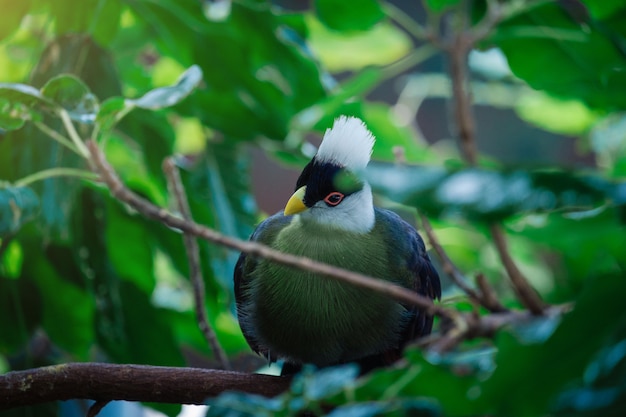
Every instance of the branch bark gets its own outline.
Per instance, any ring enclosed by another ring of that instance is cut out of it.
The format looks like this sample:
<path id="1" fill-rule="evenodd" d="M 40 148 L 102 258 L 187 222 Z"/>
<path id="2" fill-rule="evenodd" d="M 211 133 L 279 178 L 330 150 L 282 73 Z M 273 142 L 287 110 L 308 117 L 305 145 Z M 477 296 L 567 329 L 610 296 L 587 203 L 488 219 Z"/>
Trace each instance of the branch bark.
<path id="1" fill-rule="evenodd" d="M 502 312 L 506 310 L 498 300 L 493 295 L 493 291 L 488 286 L 488 284 L 484 279 L 479 287 L 481 291 L 480 293 L 468 285 L 464 276 L 452 261 L 444 249 L 439 242 L 433 229 L 428 219 L 424 214 L 420 213 L 422 228 L 425 232 L 431 245 L 441 262 L 443 270 L 457 286 L 463 290 L 474 303 L 481 305 L 491 312 Z"/>
<path id="2" fill-rule="evenodd" d="M 451 323 L 442 323 L 443 327 L 449 326 L 447 330 L 431 337 L 425 339 L 419 343 L 433 351 L 439 352 L 443 352 L 451 350 L 463 341 L 478 338 L 491 338 L 504 327 L 511 325 L 519 325 L 537 319 L 537 315 L 529 310 L 521 311 L 508 311 L 481 316 L 475 313 L 458 314 Z M 573 304 L 563 304 L 561 305 L 551 306 L 543 310 L 543 316 L 553 317 L 567 313 L 573 308 Z"/>
<path id="3" fill-rule="evenodd" d="M 497 251 L 510 279 L 512 285 L 521 303 L 535 315 L 541 315 L 545 307 L 543 302 L 535 291 L 530 285 L 513 260 L 509 252 L 508 247 L 504 233 L 499 225 L 493 224 L 490 229 Z"/>
<path id="4" fill-rule="evenodd" d="M 192 368 L 180 368 L 138 365 L 121 365 L 98 363 L 71 363 L 12 372 L 0 376 L 0 411 L 21 406 L 38 404 L 58 400 L 81 399 L 90 399 L 100 402 L 119 400 L 187 404 L 203 404 L 207 398 L 216 396 L 225 391 L 233 390 L 273 397 L 288 389 L 290 382 L 289 378 L 255 374 L 249 374 L 227 371 Z"/>
<path id="5" fill-rule="evenodd" d="M 195 313 L 198 325 L 205 339 L 211 348 L 222 369 L 230 370 L 231 368 L 229 361 L 217 338 L 215 333 L 210 325 L 205 307 L 205 288 L 202 274 L 198 243 L 195 237 L 189 233 L 183 233 L 183 239 L 188 261 L 190 278 L 193 288 Z M 163 170 L 166 176 L 170 190 L 176 199 L 177 205 L 183 219 L 187 221 L 192 221 L 191 211 L 188 202 L 185 190 L 182 184 L 179 172 L 172 158 L 170 157 L 163 162 Z"/>

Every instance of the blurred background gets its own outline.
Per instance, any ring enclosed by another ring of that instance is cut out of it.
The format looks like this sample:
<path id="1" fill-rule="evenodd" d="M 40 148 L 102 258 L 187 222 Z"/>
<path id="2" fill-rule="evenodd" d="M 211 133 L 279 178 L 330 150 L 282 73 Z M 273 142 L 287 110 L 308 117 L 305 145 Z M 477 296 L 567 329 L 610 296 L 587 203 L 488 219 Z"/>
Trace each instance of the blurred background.
<path id="1" fill-rule="evenodd" d="M 565 416 L 568 411 L 606 412 L 593 397 L 594 383 L 617 389 L 614 404 L 624 404 L 625 349 L 616 349 L 615 374 L 581 377 L 605 349 L 623 344 L 623 309 L 603 286 L 623 278 L 626 261 L 625 205 L 626 149 L 626 7 L 619 1 L 486 1 L 446 0 L 403 1 L 119 0 L 0 0 L 0 291 L 0 373 L 71 361 L 99 361 L 158 365 L 214 367 L 218 366 L 195 321 L 187 260 L 180 235 L 120 204 L 90 176 L 88 164 L 75 150 L 65 123 L 43 103 L 41 96 L 66 110 L 81 139 L 95 139 L 124 182 L 134 191 L 158 205 L 176 211 L 160 166 L 166 157 L 176 154 L 195 220 L 227 235 L 246 239 L 260 220 L 284 207 L 299 174 L 335 117 L 345 114 L 362 118 L 377 138 L 370 177 L 379 205 L 393 208 L 418 227 L 417 210 L 428 216 L 444 249 L 469 282 L 483 273 L 506 307 L 520 308 L 489 234 L 489 225 L 503 225 L 513 260 L 547 303 L 566 303 L 586 297 L 608 309 L 583 311 L 590 333 L 605 335 L 602 346 L 573 330 L 560 332 L 564 346 L 576 346 L 589 354 L 572 362 L 570 369 L 542 381 L 490 362 L 482 371 L 502 370 L 506 383 L 533 386 L 548 398 L 534 410 Z M 221 343 L 237 370 L 252 371 L 263 365 L 244 342 L 234 314 L 231 273 L 239 254 L 201 241 L 202 267 L 206 288 L 206 308 Z M 490 27 L 467 54 L 468 76 L 476 127 L 477 167 L 471 169 L 460 153 L 450 74 L 450 55 L 440 47 L 461 33 L 486 26 Z M 497 390 L 483 389 L 483 402 L 464 403 L 447 392 L 445 378 L 432 391 L 444 415 L 452 402 L 478 415 L 486 409 L 472 408 L 501 397 Z M 2 416 L 84 415 L 84 402 L 75 410 L 56 404 L 0 412 Z M 445 278 L 443 304 L 464 312 L 477 308 Z M 489 409 L 490 415 L 527 415 L 521 392 L 506 407 Z M 557 325 L 529 330 L 516 344 L 544 343 Z M 517 361 L 521 369 L 532 369 L 538 359 L 507 350 L 497 362 Z M 590 394 L 585 407 L 574 404 L 572 386 Z M 180 405 L 153 405 L 161 414 L 178 415 Z M 201 69 L 202 81 L 189 86 L 187 68 Z M 558 360 L 563 349 L 554 344 L 540 350 Z M 501 347 L 498 341 L 463 345 L 462 352 L 487 345 Z M 130 411 L 104 409 L 112 415 L 139 415 L 133 404 Z M 501 5 L 499 18 L 489 21 L 488 6 Z M 74 74 L 80 81 L 53 81 L 61 74 Z"/>

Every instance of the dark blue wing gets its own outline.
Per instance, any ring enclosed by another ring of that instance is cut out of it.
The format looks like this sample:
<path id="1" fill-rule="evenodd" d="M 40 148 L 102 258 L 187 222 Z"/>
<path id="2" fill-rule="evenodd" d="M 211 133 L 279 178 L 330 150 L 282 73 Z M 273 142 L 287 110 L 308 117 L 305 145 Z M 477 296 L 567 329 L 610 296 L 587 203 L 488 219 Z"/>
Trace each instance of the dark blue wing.
<path id="1" fill-rule="evenodd" d="M 441 298 L 441 286 L 439 276 L 430 259 L 425 247 L 424 241 L 415 228 L 405 221 L 398 215 L 388 210 L 376 208 L 377 221 L 385 232 L 389 243 L 389 258 L 395 264 L 395 268 L 402 273 L 408 270 L 412 278 L 407 286 L 422 295 L 434 300 Z M 425 313 L 414 306 L 406 306 L 409 313 L 409 320 L 403 334 L 403 344 L 430 333 L 432 329 L 433 317 Z"/>

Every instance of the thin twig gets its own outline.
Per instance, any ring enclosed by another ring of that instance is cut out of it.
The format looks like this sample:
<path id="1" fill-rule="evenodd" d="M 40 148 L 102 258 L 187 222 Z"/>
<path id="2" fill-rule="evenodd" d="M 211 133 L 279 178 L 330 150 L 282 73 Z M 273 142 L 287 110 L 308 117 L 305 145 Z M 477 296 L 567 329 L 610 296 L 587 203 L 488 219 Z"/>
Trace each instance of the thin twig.
<path id="1" fill-rule="evenodd" d="M 42 132 L 62 145 L 66 147 L 77 154 L 82 156 L 78 149 L 71 140 L 67 138 L 55 130 L 52 129 L 43 123 L 41 122 L 35 122 L 34 125 L 36 127 Z"/>
<path id="2" fill-rule="evenodd" d="M 111 400 L 98 400 L 91 405 L 88 410 L 86 417 L 96 417 L 99 413 L 105 406 L 111 402 Z"/>
<path id="3" fill-rule="evenodd" d="M 499 301 L 493 288 L 488 283 L 484 274 L 478 273 L 475 278 L 478 288 L 480 289 L 481 297 L 483 304 L 489 311 L 496 312 L 501 312 L 508 311 Z"/>
<path id="4" fill-rule="evenodd" d="M 153 204 L 134 193 L 124 186 L 105 158 L 95 142 L 88 141 L 87 146 L 91 153 L 94 168 L 115 198 L 129 205 L 146 217 L 157 220 L 167 226 L 234 250 L 260 257 L 285 265 L 308 271 L 346 282 L 359 287 L 369 289 L 397 300 L 413 305 L 422 309 L 427 313 L 446 317 L 451 314 L 450 310 L 435 304 L 432 300 L 413 291 L 386 281 L 315 261 L 309 258 L 297 256 L 281 252 L 256 242 L 242 240 L 224 235 L 214 230 L 190 221 L 183 220 L 171 214 L 166 210 Z"/>
<path id="5" fill-rule="evenodd" d="M 390 2 L 385 2 L 382 6 L 386 15 L 393 20 L 407 32 L 417 39 L 419 40 L 423 40 L 427 39 L 426 29 L 403 10 Z"/>
<path id="6" fill-rule="evenodd" d="M 447 331 L 432 335 L 428 338 L 425 338 L 418 342 L 418 346 L 427 347 L 434 352 L 441 353 L 451 350 L 463 341 L 478 338 L 491 338 L 504 327 L 512 325 L 517 325 L 530 322 L 538 317 L 528 310 L 521 311 L 507 311 L 481 316 L 475 313 L 468 313 L 456 318 Z M 560 305 L 550 306 L 543 311 L 544 315 L 548 317 L 554 317 L 565 314 L 570 311 L 574 306 L 570 303 Z"/>
<path id="7" fill-rule="evenodd" d="M 231 370 L 230 363 L 209 322 L 205 306 L 205 288 L 202 274 L 198 243 L 195 237 L 189 233 L 183 233 L 183 239 L 188 261 L 190 278 L 193 288 L 196 318 L 201 332 L 211 348 L 222 369 Z M 164 160 L 163 165 L 163 170 L 168 181 L 168 185 L 176 200 L 179 212 L 184 220 L 189 221 L 193 221 L 186 194 L 178 169 L 174 163 L 173 158 L 169 157 Z"/>
<path id="8" fill-rule="evenodd" d="M 521 303 L 535 315 L 541 315 L 544 309 L 544 304 L 535 291 L 531 286 L 518 268 L 510 255 L 505 237 L 501 227 L 495 223 L 490 226 L 490 231 L 494 241 L 497 251 L 509 277 L 515 291 Z"/>
<path id="9" fill-rule="evenodd" d="M 428 219 L 424 214 L 420 213 L 421 224 L 423 229 L 426 233 L 429 241 L 441 262 L 443 270 L 459 288 L 461 288 L 475 303 L 482 304 L 481 296 L 472 288 L 467 284 L 465 278 L 456 266 L 451 260 L 439 242 Z"/>
<path id="10" fill-rule="evenodd" d="M 408 54 L 381 69 L 380 81 L 385 80 L 395 77 L 427 60 L 433 56 L 438 52 L 437 48 L 429 44 L 426 44 L 413 50 Z"/>
<path id="11" fill-rule="evenodd" d="M 457 286 L 467 294 L 471 300 L 492 312 L 500 312 L 507 311 L 495 297 L 492 291 L 484 280 L 484 276 L 478 275 L 483 277 L 483 282 L 479 284 L 480 292 L 469 286 L 466 279 L 450 258 L 439 242 L 435 233 L 428 219 L 424 214 L 420 213 L 422 227 L 426 233 L 429 241 L 441 262 L 443 270 Z M 488 288 L 484 290 L 484 286 Z"/>
<path id="12" fill-rule="evenodd" d="M 59 109 L 58 114 L 61 119 L 63 124 L 73 143 L 80 154 L 80 155 L 86 159 L 89 159 L 89 152 L 80 136 L 77 131 L 70 117 L 68 112 L 64 109 Z"/>
<path id="13" fill-rule="evenodd" d="M 25 187 L 35 182 L 55 177 L 70 177 L 91 180 L 97 179 L 97 176 L 93 172 L 74 168 L 56 167 L 33 173 L 14 182 L 15 187 Z"/>

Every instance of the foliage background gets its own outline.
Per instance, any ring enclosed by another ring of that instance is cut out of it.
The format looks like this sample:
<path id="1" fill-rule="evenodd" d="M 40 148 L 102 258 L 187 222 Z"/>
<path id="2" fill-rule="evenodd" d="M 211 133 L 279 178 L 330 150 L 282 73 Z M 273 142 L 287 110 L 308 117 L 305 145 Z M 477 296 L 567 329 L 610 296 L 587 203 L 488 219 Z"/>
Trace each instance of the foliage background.
<path id="1" fill-rule="evenodd" d="M 312 144 L 340 113 L 362 117 L 377 137 L 374 160 L 393 163 L 395 147 L 402 147 L 409 167 L 400 171 L 391 164 L 375 164 L 370 177 L 383 206 L 403 202 L 428 214 L 447 253 L 468 277 L 484 272 L 508 307 L 520 307 L 510 290 L 486 226 L 495 221 L 505 225 L 514 259 L 543 297 L 549 303 L 577 302 L 573 313 L 502 331 L 492 342 L 468 342 L 447 355 L 425 355 L 411 349 L 402 369 L 382 371 L 357 382 L 352 367 L 302 375 L 289 393 L 274 401 L 231 393 L 214 400 L 213 414 L 287 415 L 303 408 L 315 409 L 320 400 L 340 405 L 336 415 L 619 415 L 626 405 L 626 316 L 622 301 L 625 292 L 626 236 L 624 225 L 626 161 L 626 7 L 618 0 L 502 2 L 508 13 L 470 55 L 478 128 L 479 168 L 467 169 L 452 139 L 456 133 L 449 109 L 450 85 L 446 61 L 411 17 L 430 27 L 443 16 L 442 33 L 454 33 L 465 16 L 476 25 L 485 14 L 485 2 L 450 0 L 388 3 L 318 0 L 309 4 L 271 4 L 263 1 L 129 0 L 32 0 L 17 2 L 0 0 L 0 81 L 41 87 L 61 72 L 76 74 L 94 94 L 63 102 L 84 138 L 92 134 L 94 123 L 100 127 L 98 139 L 112 164 L 131 188 L 162 207 L 172 204 L 161 170 L 162 159 L 174 153 L 183 154 L 184 180 L 195 220 L 229 235 L 246 238 L 261 217 L 252 192 L 252 149 L 296 172 L 314 152 Z M 86 168 L 85 161 L 41 131 L 42 124 L 63 133 L 59 119 L 28 107 L 3 87 L 0 96 L 0 256 L 0 372 L 70 361 L 105 361 L 159 365 L 211 364 L 211 354 L 195 323 L 187 266 L 181 236 L 130 211 L 89 179 L 49 176 L 51 167 Z M 237 254 L 201 241 L 208 314 L 224 348 L 233 359 L 249 353 L 233 315 L 231 273 Z M 195 64 L 201 69 L 204 80 L 190 96 L 171 107 L 140 105 L 115 126 L 108 126 L 103 111 L 121 105 L 120 97 L 137 98 L 154 89 L 174 84 L 182 72 Z M 463 294 L 450 286 L 443 302 L 464 311 L 472 307 Z M 576 159 L 558 157 L 551 142 L 575 151 Z M 529 157 L 501 153 L 497 149 L 524 149 L 534 143 Z M 57 405 L 10 413 L 56 414 Z M 178 406 L 159 406 L 161 410 L 175 416 Z"/>

